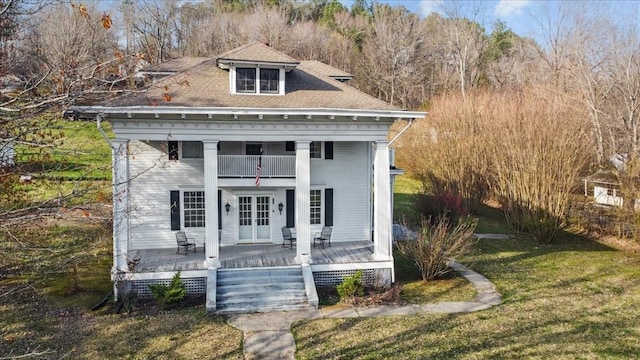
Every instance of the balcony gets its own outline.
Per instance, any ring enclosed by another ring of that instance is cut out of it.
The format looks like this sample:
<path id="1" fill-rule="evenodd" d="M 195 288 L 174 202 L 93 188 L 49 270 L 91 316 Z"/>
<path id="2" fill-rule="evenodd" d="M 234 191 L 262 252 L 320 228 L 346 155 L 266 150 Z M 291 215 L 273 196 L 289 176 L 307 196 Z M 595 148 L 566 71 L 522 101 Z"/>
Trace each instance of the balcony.
<path id="1" fill-rule="evenodd" d="M 218 155 L 218 173 L 219 177 L 229 177 L 233 178 L 252 177 L 256 176 L 256 169 L 260 156 L 256 155 Z M 261 161 L 261 177 L 266 178 L 290 178 L 295 177 L 295 161 L 296 157 L 291 155 L 263 155 Z"/>

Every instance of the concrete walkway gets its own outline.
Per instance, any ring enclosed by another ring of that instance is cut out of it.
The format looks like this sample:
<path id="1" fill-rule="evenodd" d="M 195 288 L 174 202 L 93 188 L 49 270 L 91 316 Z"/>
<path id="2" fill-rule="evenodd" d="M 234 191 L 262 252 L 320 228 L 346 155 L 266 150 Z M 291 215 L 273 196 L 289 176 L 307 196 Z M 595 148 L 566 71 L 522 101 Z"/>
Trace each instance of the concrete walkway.
<path id="1" fill-rule="evenodd" d="M 420 313 L 460 313 L 484 310 L 501 303 L 501 295 L 495 290 L 495 286 L 486 278 L 461 264 L 453 262 L 449 265 L 469 281 L 476 289 L 477 294 L 475 300 L 470 302 L 444 302 L 432 304 L 415 304 L 399 306 L 389 306 L 361 307 L 339 306 L 324 307 L 318 310 L 248 314 L 234 315 L 227 320 L 229 324 L 243 331 L 244 335 L 244 351 L 245 359 L 276 360 L 294 359 L 295 349 L 295 343 L 290 330 L 293 322 L 306 319 L 365 317 L 400 315 L 408 315 Z"/>

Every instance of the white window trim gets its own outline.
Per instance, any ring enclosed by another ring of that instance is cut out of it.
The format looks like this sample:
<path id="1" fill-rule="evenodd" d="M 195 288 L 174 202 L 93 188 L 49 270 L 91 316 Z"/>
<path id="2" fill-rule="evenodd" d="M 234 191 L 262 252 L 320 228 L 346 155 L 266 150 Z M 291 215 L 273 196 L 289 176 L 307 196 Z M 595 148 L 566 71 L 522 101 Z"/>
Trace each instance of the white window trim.
<path id="1" fill-rule="evenodd" d="M 312 226 L 320 226 L 324 224 L 325 204 L 324 188 L 314 187 L 313 186 L 310 190 L 310 196 L 312 191 L 320 191 L 320 223 L 318 224 L 309 224 Z M 311 203 L 309 205 L 310 207 L 309 210 L 311 214 Z"/>
<path id="2" fill-rule="evenodd" d="M 251 65 L 247 65 L 237 66 L 232 66 L 229 71 L 229 86 L 231 94 L 247 95 L 274 96 L 278 96 L 285 95 L 285 69 L 283 68 L 272 67 Z M 236 68 L 256 68 L 256 92 L 238 92 L 236 88 Z M 271 69 L 275 69 L 279 71 L 279 77 L 278 92 L 260 92 L 260 68 Z"/>
<path id="3" fill-rule="evenodd" d="M 320 156 L 318 157 L 311 157 L 310 155 L 310 160 L 320 160 L 325 159 L 325 150 L 324 152 L 325 145 L 325 141 L 312 141 L 320 144 L 319 148 L 320 152 Z"/>
<path id="4" fill-rule="evenodd" d="M 206 206 L 205 209 L 205 223 L 203 227 L 186 227 L 185 224 L 185 211 L 186 209 L 184 195 L 185 192 L 201 192 L 203 193 L 203 197 L 205 196 L 204 192 L 204 188 L 186 188 L 178 190 L 180 191 L 180 200 L 181 204 L 180 215 L 181 229 L 205 229 L 206 227 Z"/>

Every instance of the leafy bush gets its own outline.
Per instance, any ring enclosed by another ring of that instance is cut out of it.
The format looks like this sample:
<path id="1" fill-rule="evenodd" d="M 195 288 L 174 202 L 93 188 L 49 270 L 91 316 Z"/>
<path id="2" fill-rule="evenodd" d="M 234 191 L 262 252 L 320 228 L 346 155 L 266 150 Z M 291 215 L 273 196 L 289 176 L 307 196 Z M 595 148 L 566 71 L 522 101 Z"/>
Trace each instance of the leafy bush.
<path id="1" fill-rule="evenodd" d="M 424 281 L 432 280 L 447 274 L 450 270 L 447 264 L 451 259 L 468 252 L 471 248 L 475 241 L 474 232 L 478 221 L 469 217 L 458 220 L 457 226 L 451 227 L 448 218 L 439 218 L 432 224 L 423 220 L 422 229 L 417 235 L 416 240 L 401 241 L 397 243 L 397 249 L 400 253 L 413 261 L 420 271 L 423 282 Z"/>
<path id="2" fill-rule="evenodd" d="M 358 270 L 355 274 L 345 277 L 340 285 L 337 286 L 337 292 L 340 297 L 341 301 L 350 298 L 357 296 L 364 296 L 364 287 L 362 281 L 362 271 Z"/>
<path id="3" fill-rule="evenodd" d="M 186 295 L 186 289 L 180 277 L 180 270 L 174 276 L 171 281 L 170 285 L 160 284 L 152 284 L 148 285 L 148 286 L 154 297 L 159 304 L 164 307 L 170 307 L 178 303 L 184 299 Z"/>

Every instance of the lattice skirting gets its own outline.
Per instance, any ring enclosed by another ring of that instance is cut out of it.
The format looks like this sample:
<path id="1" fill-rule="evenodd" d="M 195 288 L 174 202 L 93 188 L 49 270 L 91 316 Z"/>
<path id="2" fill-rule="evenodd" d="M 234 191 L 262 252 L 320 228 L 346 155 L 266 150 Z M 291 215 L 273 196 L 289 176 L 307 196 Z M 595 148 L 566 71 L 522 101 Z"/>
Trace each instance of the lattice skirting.
<path id="1" fill-rule="evenodd" d="M 149 298 L 153 297 L 148 285 L 153 284 L 162 284 L 169 285 L 172 279 L 155 279 L 153 280 L 135 280 L 131 282 L 131 290 L 136 293 L 139 298 Z M 202 295 L 206 294 L 207 277 L 198 277 L 196 278 L 183 278 L 182 281 L 185 286 L 186 290 L 188 296 L 193 295 Z"/>
<path id="2" fill-rule="evenodd" d="M 355 274 L 357 270 L 333 270 L 331 271 L 322 271 L 313 273 L 314 281 L 316 286 L 333 286 L 341 284 L 344 278 L 351 275 Z M 377 274 L 375 269 L 362 269 L 362 281 L 365 286 L 374 286 L 377 282 Z"/>

